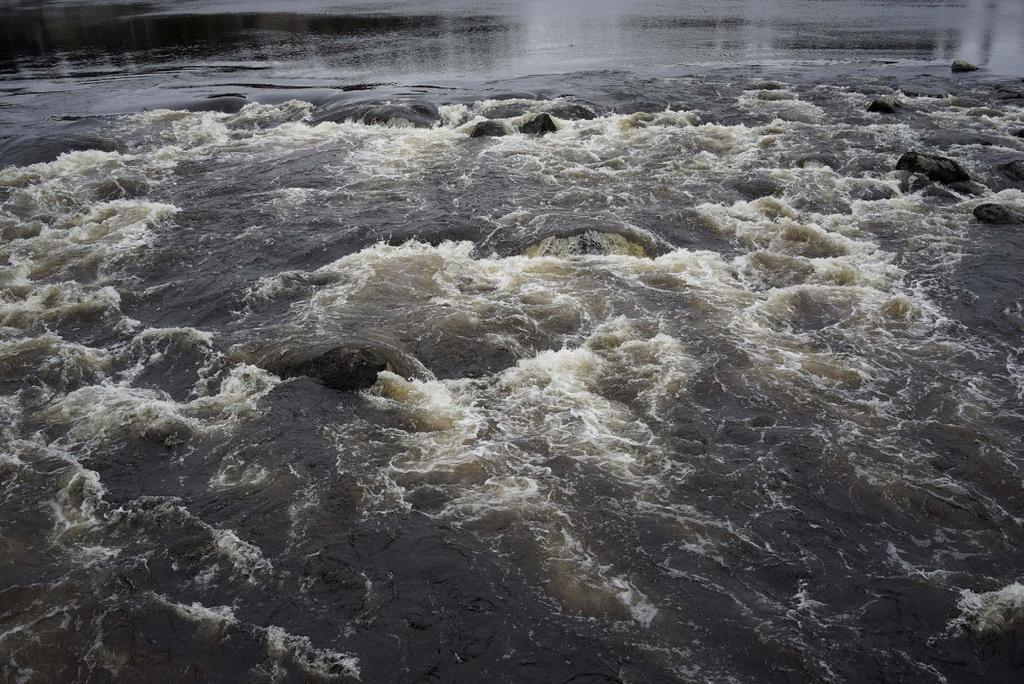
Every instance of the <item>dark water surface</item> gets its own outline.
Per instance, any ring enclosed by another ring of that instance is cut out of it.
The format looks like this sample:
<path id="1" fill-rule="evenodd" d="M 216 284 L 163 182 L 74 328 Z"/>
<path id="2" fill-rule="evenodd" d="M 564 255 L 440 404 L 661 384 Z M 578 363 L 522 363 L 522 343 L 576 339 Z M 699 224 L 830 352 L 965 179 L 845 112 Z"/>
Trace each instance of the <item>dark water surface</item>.
<path id="1" fill-rule="evenodd" d="M 1024 3 L 1013 0 L 654 2 L 258 3 L 0 3 L 0 678 L 4 681 L 1019 682 L 1024 664 L 1024 225 L 980 223 L 972 213 L 984 202 L 1024 215 Z M 973 180 L 947 184 L 895 167 L 909 149 L 955 158 Z M 895 115 L 866 111 L 879 96 L 901 103 Z M 366 367 L 345 368 L 340 350 L 359 350 Z M 546 136 L 527 133 L 537 113 L 551 116 Z M 976 62 L 978 72 L 952 74 L 952 58 Z M 497 137 L 472 137 L 485 121 Z"/>

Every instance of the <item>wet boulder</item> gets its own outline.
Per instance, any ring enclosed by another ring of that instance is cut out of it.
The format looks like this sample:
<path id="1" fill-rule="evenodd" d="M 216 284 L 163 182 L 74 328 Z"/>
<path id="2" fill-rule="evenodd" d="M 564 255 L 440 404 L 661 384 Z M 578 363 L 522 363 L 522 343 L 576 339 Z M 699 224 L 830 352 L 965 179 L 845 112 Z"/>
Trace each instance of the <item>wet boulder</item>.
<path id="1" fill-rule="evenodd" d="M 979 67 L 962 59 L 956 59 L 951 65 L 952 72 L 957 73 L 962 73 L 971 72 L 979 70 Z"/>
<path id="2" fill-rule="evenodd" d="M 864 201 L 876 201 L 892 199 L 896 196 L 896 192 L 891 186 L 880 183 L 873 184 L 854 184 L 849 191 L 851 200 Z"/>
<path id="3" fill-rule="evenodd" d="M 867 111 L 877 113 L 895 114 L 902 105 L 896 100 L 892 98 L 883 97 L 874 99 L 868 106 Z"/>
<path id="4" fill-rule="evenodd" d="M 949 189 L 943 185 L 927 182 L 919 188 L 915 188 L 915 192 L 920 189 L 922 196 L 948 203 L 960 202 L 961 198 L 958 194 Z"/>
<path id="5" fill-rule="evenodd" d="M 490 137 L 498 137 L 506 135 L 507 131 L 505 127 L 501 122 L 491 120 L 488 120 L 477 123 L 470 134 L 471 138 Z"/>
<path id="6" fill-rule="evenodd" d="M 1019 138 L 1024 138 L 1024 129 L 1020 129 L 1022 130 L 1017 131 L 1014 135 Z"/>
<path id="7" fill-rule="evenodd" d="M 729 180 L 728 185 L 737 192 L 744 199 L 748 201 L 771 196 L 780 196 L 784 194 L 784 188 L 780 183 L 768 175 L 749 173 L 740 175 Z"/>
<path id="8" fill-rule="evenodd" d="M 362 122 L 369 125 L 408 125 L 418 128 L 428 128 L 433 126 L 440 118 L 438 110 L 433 104 L 425 102 L 415 102 L 403 104 L 387 104 L 371 108 L 362 116 Z"/>
<path id="9" fill-rule="evenodd" d="M 519 131 L 525 134 L 544 136 L 548 133 L 558 131 L 557 127 L 549 114 L 545 112 L 534 116 L 519 126 Z"/>
<path id="10" fill-rule="evenodd" d="M 583 105 L 578 103 L 566 103 L 554 105 L 546 109 L 546 113 L 557 118 L 568 120 L 593 120 L 596 116 L 595 112 Z"/>
<path id="11" fill-rule="evenodd" d="M 908 152 L 901 156 L 896 165 L 897 169 L 925 175 L 931 180 L 946 184 L 970 181 L 971 177 L 965 169 L 957 162 L 945 157 L 917 152 Z"/>
<path id="12" fill-rule="evenodd" d="M 388 361 L 378 353 L 369 349 L 345 347 L 335 347 L 314 356 L 302 359 L 285 361 L 279 364 L 273 364 L 269 370 L 284 378 L 303 376 L 312 378 L 333 389 L 345 391 L 369 388 L 376 382 L 378 373 L 388 368 Z"/>
<path id="13" fill-rule="evenodd" d="M 1019 223 L 1021 220 L 1021 216 L 1009 208 L 1003 205 L 994 203 L 985 203 L 977 206 L 973 211 L 974 216 L 980 223 L 995 224 L 1006 224 Z"/>
<path id="14" fill-rule="evenodd" d="M 340 122 L 349 121 L 372 125 L 403 127 L 428 128 L 433 127 L 440 119 L 440 115 L 436 107 L 432 103 L 424 101 L 408 101 L 395 103 L 388 102 L 384 103 L 345 103 L 338 105 L 328 105 L 314 117 L 314 122 Z"/>
<path id="15" fill-rule="evenodd" d="M 1024 181 L 1024 160 L 1016 160 L 1000 167 L 1002 171 L 1012 178 L 1020 181 Z"/>

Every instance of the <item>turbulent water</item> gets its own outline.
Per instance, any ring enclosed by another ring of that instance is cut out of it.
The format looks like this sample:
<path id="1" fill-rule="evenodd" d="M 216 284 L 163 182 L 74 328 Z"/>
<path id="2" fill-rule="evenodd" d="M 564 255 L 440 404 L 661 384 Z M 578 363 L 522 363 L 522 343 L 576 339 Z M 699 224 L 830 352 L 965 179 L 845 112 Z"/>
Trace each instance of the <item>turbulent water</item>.
<path id="1" fill-rule="evenodd" d="M 438 88 L 361 85 L 346 92 L 323 85 L 311 96 L 252 86 L 245 94 L 50 124 L 55 133 L 28 124 L 38 98 L 9 100 L 0 201 L 0 674 L 3 681 L 736 681 L 1020 681 L 1024 658 L 1024 226 L 980 224 L 971 211 L 987 201 L 1024 213 L 1024 181 L 1003 166 L 1024 156 L 1024 83 L 1001 76 L 950 77 L 948 67 L 868 69 L 804 66 L 775 69 L 709 68 L 691 76 L 596 70 Z M 334 347 L 369 349 L 388 361 L 370 388 L 344 392 L 280 370 L 283 360 L 308 358 Z M 900 154 L 915 149 L 956 158 L 979 184 L 947 187 L 895 169 Z M 413 100 L 438 108 L 438 122 L 419 128 L 397 115 L 371 125 L 333 114 L 356 103 Z M 541 137 L 517 132 L 517 126 L 547 110 L 557 130 Z M 865 111 L 875 96 L 894 96 L 904 105 L 895 116 Z M 482 120 L 498 120 L 507 136 L 469 137 Z M 82 107 L 102 95 L 93 83 L 84 95 L 49 95 Z"/>

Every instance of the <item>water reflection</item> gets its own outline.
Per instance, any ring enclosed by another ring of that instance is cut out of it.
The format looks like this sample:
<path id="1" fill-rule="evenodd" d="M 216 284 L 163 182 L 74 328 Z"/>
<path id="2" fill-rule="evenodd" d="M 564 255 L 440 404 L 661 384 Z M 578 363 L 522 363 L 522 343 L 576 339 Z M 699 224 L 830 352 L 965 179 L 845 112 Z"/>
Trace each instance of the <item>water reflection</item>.
<path id="1" fill-rule="evenodd" d="M 0 8 L 0 61 L 5 70 L 75 65 L 95 60 L 154 62 L 212 59 L 235 62 L 312 62 L 332 71 L 390 76 L 443 74 L 496 76 L 600 68 L 639 68 L 681 64 L 791 60 L 948 59 L 962 56 L 1004 74 L 1024 69 L 1024 4 L 1018 0 L 924 0 L 910 4 L 896 0 L 699 0 L 642 0 L 631 2 L 567 0 L 557 3 L 534 0 L 424 0 L 400 3 L 289 3 L 287 12 L 280 12 L 281 5 L 255 2 L 103 4 L 9 3 Z"/>
<path id="2" fill-rule="evenodd" d="M 21 66 L 37 67 L 59 62 L 79 63 L 124 58 L 146 62 L 206 59 L 252 62 L 319 59 L 358 70 L 387 60 L 389 69 L 408 68 L 421 64 L 452 65 L 471 59 L 484 66 L 513 51 L 507 35 L 515 26 L 505 19 L 480 15 L 464 17 L 435 14 L 377 14 L 345 15 L 282 13 L 147 14 L 148 5 L 105 5 L 82 7 L 45 7 L 27 11 L 8 10 L 1 15 L 5 37 L 0 49 L 0 57 L 15 69 Z"/>

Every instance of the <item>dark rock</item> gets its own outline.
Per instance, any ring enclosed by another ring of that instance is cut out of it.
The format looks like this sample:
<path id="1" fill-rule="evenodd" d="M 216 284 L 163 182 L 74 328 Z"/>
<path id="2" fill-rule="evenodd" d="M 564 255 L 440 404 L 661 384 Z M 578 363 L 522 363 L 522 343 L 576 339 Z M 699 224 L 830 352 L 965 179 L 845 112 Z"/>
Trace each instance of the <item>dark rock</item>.
<path id="1" fill-rule="evenodd" d="M 745 200 L 752 200 L 772 196 L 780 196 L 784 193 L 784 189 L 779 182 L 766 175 L 742 174 L 735 178 L 730 180 L 729 185 L 739 193 Z"/>
<path id="2" fill-rule="evenodd" d="M 1006 174 L 1018 180 L 1024 180 L 1024 160 L 1016 160 L 1000 167 Z"/>
<path id="3" fill-rule="evenodd" d="M 925 185 L 921 191 L 923 196 L 946 202 L 957 202 L 961 200 L 960 196 L 943 185 L 938 185 L 930 182 Z"/>
<path id="4" fill-rule="evenodd" d="M 594 111 L 578 103 L 568 103 L 555 105 L 546 109 L 546 113 L 561 119 L 572 120 L 592 120 L 597 117 Z"/>
<path id="5" fill-rule="evenodd" d="M 955 73 L 960 73 L 976 71 L 980 68 L 964 60 L 957 59 L 951 64 L 951 70 Z"/>
<path id="6" fill-rule="evenodd" d="M 948 96 L 947 92 L 939 90 L 911 86 L 900 88 L 906 97 L 944 98 Z"/>
<path id="7" fill-rule="evenodd" d="M 1019 138 L 1024 138 L 1024 129 L 1020 129 L 1022 130 L 1017 131 L 1014 135 Z"/>
<path id="8" fill-rule="evenodd" d="M 557 131 L 557 127 L 548 113 L 541 113 L 536 115 L 524 123 L 519 128 L 520 132 L 532 135 L 544 135 L 548 133 Z"/>
<path id="9" fill-rule="evenodd" d="M 901 193 L 905 194 L 917 191 L 931 184 L 930 180 L 921 174 L 914 173 L 903 171 L 899 176 L 899 189 Z"/>
<path id="10" fill-rule="evenodd" d="M 933 181 L 944 183 L 953 183 L 971 180 L 970 175 L 959 163 L 950 159 L 936 155 L 931 155 L 918 152 L 907 152 L 899 159 L 896 166 L 897 169 L 923 174 Z"/>
<path id="11" fill-rule="evenodd" d="M 974 181 L 965 181 L 948 184 L 948 188 L 953 191 L 965 195 L 973 195 L 975 196 L 985 194 L 988 190 L 988 188 L 982 184 Z"/>
<path id="12" fill-rule="evenodd" d="M 388 125 L 404 121 L 417 128 L 430 128 L 440 119 L 437 108 L 433 104 L 420 102 L 414 103 L 394 105 L 390 104 L 377 106 L 370 109 L 362 116 L 362 122 L 369 125 Z"/>
<path id="13" fill-rule="evenodd" d="M 876 98 L 869 104 L 867 111 L 872 112 L 880 113 L 895 114 L 902 105 L 894 99 L 890 98 Z"/>
<path id="14" fill-rule="evenodd" d="M 984 185 L 974 181 L 965 181 L 942 184 L 936 184 L 923 175 L 915 174 L 905 185 L 904 192 L 914 192 L 921 191 L 924 196 L 953 201 L 960 201 L 965 196 L 980 196 L 985 194 L 990 190 Z"/>
<path id="15" fill-rule="evenodd" d="M 507 135 L 506 127 L 498 121 L 487 120 L 477 124 L 469 135 L 473 138 L 486 137 L 497 137 Z"/>
<path id="16" fill-rule="evenodd" d="M 433 127 L 440 117 L 438 110 L 432 103 L 421 101 L 410 101 L 399 103 L 376 103 L 372 102 L 328 104 L 313 118 L 316 123 L 327 121 L 336 122 L 352 121 L 372 125 L 406 125 L 419 128 Z"/>
<path id="17" fill-rule="evenodd" d="M 1022 220 L 1020 216 L 1008 208 L 1002 205 L 993 203 L 986 203 L 977 206 L 973 211 L 974 216 L 980 223 L 997 224 L 1005 224 L 1016 223 Z"/>
<path id="18" fill-rule="evenodd" d="M 870 185 L 850 188 L 850 199 L 864 201 L 875 201 L 892 199 L 896 196 L 896 192 L 892 187 L 882 184 Z"/>
<path id="19" fill-rule="evenodd" d="M 778 82 L 770 81 L 755 84 L 754 88 L 760 90 L 783 90 L 787 87 L 783 84 Z"/>
<path id="20" fill-rule="evenodd" d="M 387 360 L 376 352 L 366 349 L 338 347 L 328 350 L 314 357 L 299 361 L 271 367 L 270 370 L 284 378 L 296 377 L 304 375 L 317 380 L 328 387 L 339 390 L 354 390 L 368 388 L 376 382 L 378 373 L 386 369 L 388 364 Z"/>

